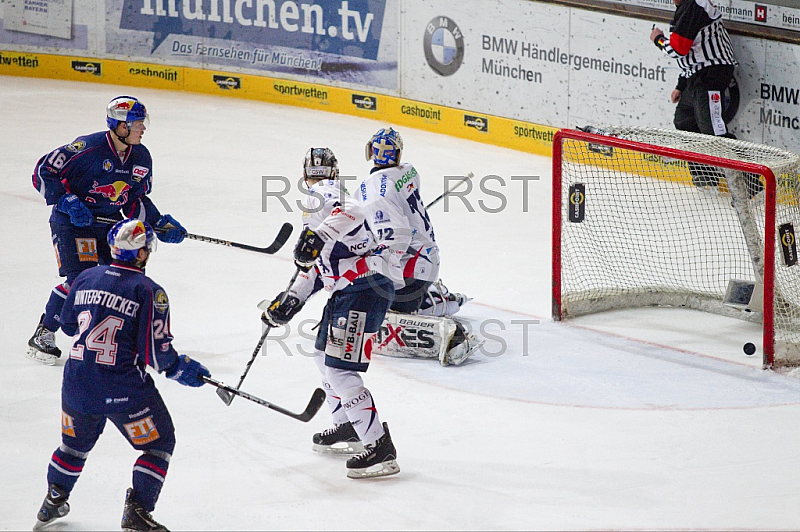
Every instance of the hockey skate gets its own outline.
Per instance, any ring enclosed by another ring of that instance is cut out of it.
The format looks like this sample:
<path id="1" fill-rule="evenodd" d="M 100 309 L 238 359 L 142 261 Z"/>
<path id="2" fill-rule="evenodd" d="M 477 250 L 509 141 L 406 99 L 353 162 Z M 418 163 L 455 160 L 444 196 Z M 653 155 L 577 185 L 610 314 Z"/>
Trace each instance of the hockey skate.
<path id="1" fill-rule="evenodd" d="M 364 447 L 350 421 L 327 429 L 321 433 L 317 433 L 313 435 L 313 450 L 320 453 L 327 454 L 350 455 L 358 454 L 364 451 Z"/>
<path id="2" fill-rule="evenodd" d="M 169 532 L 168 529 L 153 519 L 150 513 L 135 500 L 135 491 L 130 487 L 126 493 L 126 497 L 123 515 L 121 523 L 122 531 L 129 532 L 149 531 L 152 532 Z"/>
<path id="3" fill-rule="evenodd" d="M 354 479 L 374 478 L 392 475 L 398 473 L 400 469 L 396 461 L 396 450 L 392 442 L 387 423 L 383 422 L 383 426 L 385 433 L 380 439 L 373 444 L 365 446 L 365 450 L 360 454 L 349 459 L 346 464 L 348 469 L 347 476 Z"/>
<path id="4" fill-rule="evenodd" d="M 43 529 L 48 526 L 56 520 L 67 515 L 70 511 L 70 507 L 67 501 L 68 495 L 65 490 L 54 484 L 51 484 L 47 495 L 37 515 L 37 522 L 32 530 L 38 530 Z"/>
<path id="5" fill-rule="evenodd" d="M 442 366 L 453 365 L 460 365 L 477 351 L 485 342 L 485 340 L 478 341 L 473 334 L 467 333 L 463 325 L 458 320 L 454 319 L 456 325 L 456 329 L 448 344 L 447 350 L 440 355 L 440 363 Z"/>
<path id="6" fill-rule="evenodd" d="M 31 359 L 42 363 L 46 365 L 55 365 L 56 361 L 61 355 L 61 350 L 55 345 L 55 333 L 43 326 L 44 313 L 42 316 L 34 334 L 28 342 L 29 348 L 26 356 Z"/>

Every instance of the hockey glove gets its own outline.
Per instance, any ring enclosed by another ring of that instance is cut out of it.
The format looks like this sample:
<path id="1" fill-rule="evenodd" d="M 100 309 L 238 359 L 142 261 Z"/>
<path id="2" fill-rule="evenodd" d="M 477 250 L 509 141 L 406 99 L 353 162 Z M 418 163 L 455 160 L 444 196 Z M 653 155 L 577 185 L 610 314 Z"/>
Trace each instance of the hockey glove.
<path id="1" fill-rule="evenodd" d="M 166 376 L 171 379 L 175 380 L 183 385 L 193 387 L 199 387 L 206 383 L 201 378 L 201 376 L 210 377 L 211 375 L 208 369 L 200 363 L 190 358 L 186 355 L 179 355 L 177 362 L 171 368 L 166 371 Z"/>
<path id="2" fill-rule="evenodd" d="M 184 239 L 186 235 L 186 230 L 182 225 L 169 214 L 165 214 L 156 222 L 155 227 L 158 239 L 166 243 L 175 244 L 181 243 Z M 162 229 L 166 231 L 163 232 L 157 231 Z"/>
<path id="3" fill-rule="evenodd" d="M 325 244 L 320 236 L 307 227 L 300 237 L 295 247 L 294 252 L 295 265 L 303 271 L 308 271 L 314 264 Z"/>
<path id="4" fill-rule="evenodd" d="M 77 227 L 85 227 L 91 225 L 94 219 L 92 214 L 88 207 L 74 194 L 65 194 L 58 200 L 57 207 L 59 211 L 69 215 L 71 223 Z"/>
<path id="5" fill-rule="evenodd" d="M 304 307 L 304 302 L 300 302 L 299 298 L 289 294 L 282 303 L 283 291 L 274 299 L 266 311 L 263 313 L 261 318 L 264 323 L 272 327 L 278 327 L 286 324 Z"/>

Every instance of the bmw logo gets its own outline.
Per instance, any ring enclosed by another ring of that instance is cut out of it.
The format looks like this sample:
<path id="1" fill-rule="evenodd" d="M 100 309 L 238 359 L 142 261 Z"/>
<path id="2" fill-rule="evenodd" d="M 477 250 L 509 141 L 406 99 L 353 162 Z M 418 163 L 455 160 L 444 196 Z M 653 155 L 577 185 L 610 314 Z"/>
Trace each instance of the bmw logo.
<path id="1" fill-rule="evenodd" d="M 463 60 L 464 52 L 463 34 L 455 22 L 450 18 L 443 16 L 437 16 L 426 25 L 424 39 L 424 50 L 426 59 L 430 67 L 441 76 L 448 76 L 454 74 L 459 68 Z"/>

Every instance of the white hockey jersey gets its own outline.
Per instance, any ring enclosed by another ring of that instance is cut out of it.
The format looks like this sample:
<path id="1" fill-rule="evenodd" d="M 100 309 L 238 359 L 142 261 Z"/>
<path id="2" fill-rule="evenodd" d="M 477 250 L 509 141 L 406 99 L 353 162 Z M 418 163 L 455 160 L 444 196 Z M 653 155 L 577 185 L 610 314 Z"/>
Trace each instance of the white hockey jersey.
<path id="1" fill-rule="evenodd" d="M 377 168 L 361 183 L 357 194 L 363 207 L 367 222 L 377 240 L 381 253 L 386 254 L 388 249 L 401 253 L 398 264 L 396 254 L 392 253 L 387 257 L 392 265 L 402 269 L 404 278 L 413 278 L 434 282 L 438 279 L 440 260 L 433 227 L 420 195 L 420 179 L 417 170 L 409 163 L 402 163 L 395 167 Z"/>
<path id="2" fill-rule="evenodd" d="M 366 225 L 362 208 L 359 202 L 348 195 L 342 184 L 336 180 L 322 180 L 309 188 L 308 195 L 304 198 L 303 227 L 312 229 L 325 243 L 314 268 L 308 271 L 300 273 L 290 291 L 304 302 L 313 292 L 317 281 L 321 281 L 324 289 L 329 295 L 352 283 L 357 277 L 373 271 L 388 276 L 392 273 L 385 256 L 372 254 L 376 247 L 375 238 Z M 395 274 L 395 283 L 402 279 L 399 274 Z"/>

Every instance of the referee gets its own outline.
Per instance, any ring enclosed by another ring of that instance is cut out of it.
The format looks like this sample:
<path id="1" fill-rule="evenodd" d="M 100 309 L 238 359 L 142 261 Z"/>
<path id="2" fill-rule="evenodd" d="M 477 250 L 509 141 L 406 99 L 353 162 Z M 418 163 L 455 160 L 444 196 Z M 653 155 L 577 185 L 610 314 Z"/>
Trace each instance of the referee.
<path id="1" fill-rule="evenodd" d="M 727 129 L 726 122 L 723 117 L 724 93 L 733 80 L 734 69 L 737 65 L 729 35 L 723 25 L 721 11 L 709 0 L 673 0 L 677 8 L 670 25 L 670 38 L 666 37 L 661 29 L 654 26 L 650 36 L 651 41 L 668 56 L 676 60 L 681 70 L 676 88 L 671 92 L 671 102 L 677 103 L 674 118 L 675 129 L 733 138 Z"/>
<path id="2" fill-rule="evenodd" d="M 674 118 L 674 126 L 680 130 L 732 138 L 736 137 L 728 131 L 727 124 L 733 117 L 738 106 L 738 90 L 733 97 L 729 109 L 725 109 L 725 91 L 730 87 L 732 93 L 736 87 L 733 70 L 737 65 L 729 35 L 723 25 L 721 11 L 709 0 L 673 0 L 677 8 L 670 25 L 670 37 L 666 37 L 661 29 L 653 26 L 650 36 L 651 41 L 668 56 L 676 60 L 681 70 L 677 84 L 670 97 L 672 103 L 677 103 Z M 688 163 L 694 185 L 702 188 L 717 187 L 720 178 L 725 176 L 717 169 L 695 163 Z M 760 190 L 761 182 L 754 180 L 750 185 L 752 196 Z"/>

